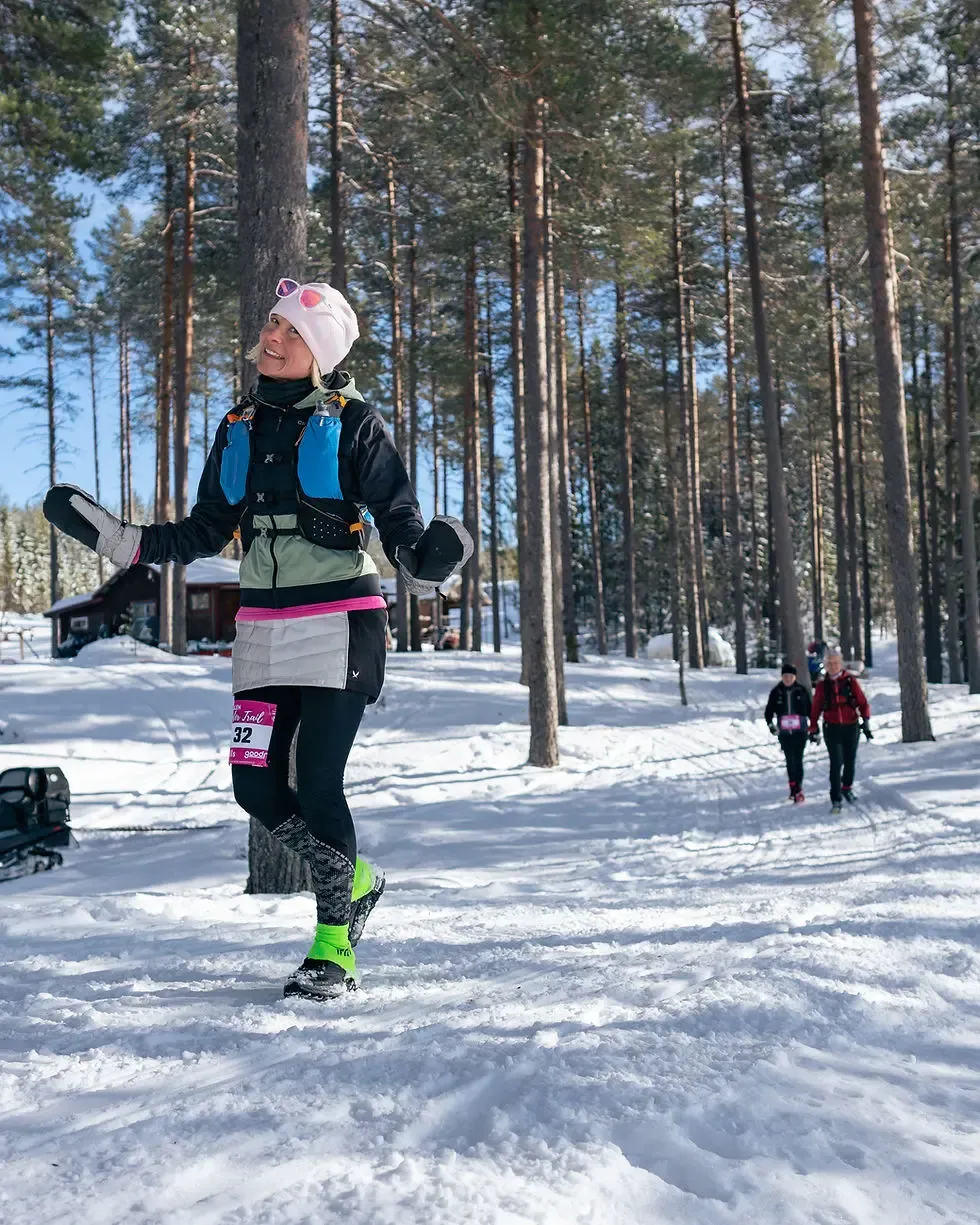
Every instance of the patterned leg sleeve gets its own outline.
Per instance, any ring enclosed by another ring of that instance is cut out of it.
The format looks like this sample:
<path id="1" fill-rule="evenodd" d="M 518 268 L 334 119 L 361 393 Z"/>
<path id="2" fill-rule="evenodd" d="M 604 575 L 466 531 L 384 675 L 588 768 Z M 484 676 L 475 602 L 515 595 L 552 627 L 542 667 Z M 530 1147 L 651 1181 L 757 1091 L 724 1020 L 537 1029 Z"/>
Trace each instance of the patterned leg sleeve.
<path id="1" fill-rule="evenodd" d="M 309 858 L 308 830 L 305 824 L 299 816 L 293 815 L 270 831 L 282 844 L 305 859 Z"/>
<path id="2" fill-rule="evenodd" d="M 307 830 L 308 848 L 307 859 L 310 867 L 316 901 L 318 924 L 337 926 L 348 924 L 350 917 L 354 866 L 346 856 L 320 841 Z"/>

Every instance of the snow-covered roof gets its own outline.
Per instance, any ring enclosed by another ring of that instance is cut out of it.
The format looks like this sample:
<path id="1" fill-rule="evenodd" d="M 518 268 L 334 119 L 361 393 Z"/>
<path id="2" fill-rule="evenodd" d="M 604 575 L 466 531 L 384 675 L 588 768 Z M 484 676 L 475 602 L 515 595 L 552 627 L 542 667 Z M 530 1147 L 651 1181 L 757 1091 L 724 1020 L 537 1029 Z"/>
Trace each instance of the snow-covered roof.
<path id="1" fill-rule="evenodd" d="M 74 607 L 91 602 L 98 593 L 93 591 L 76 595 L 65 597 L 54 603 L 47 611 L 44 615 L 50 615 L 62 612 Z"/>
<path id="2" fill-rule="evenodd" d="M 186 577 L 189 585 L 206 585 L 225 584 L 238 585 L 240 562 L 235 560 L 221 557 L 213 557 L 195 560 L 186 567 Z M 149 568 L 158 572 L 160 567 L 153 563 Z"/>

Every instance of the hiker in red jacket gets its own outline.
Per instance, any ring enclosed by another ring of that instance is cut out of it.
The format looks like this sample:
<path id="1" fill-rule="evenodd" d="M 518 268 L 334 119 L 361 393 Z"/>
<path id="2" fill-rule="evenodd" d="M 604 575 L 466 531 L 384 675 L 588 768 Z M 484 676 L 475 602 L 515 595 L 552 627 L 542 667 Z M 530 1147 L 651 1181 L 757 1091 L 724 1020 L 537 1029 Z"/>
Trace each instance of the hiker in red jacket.
<path id="1" fill-rule="evenodd" d="M 862 730 L 868 740 L 873 739 L 870 724 L 870 706 L 857 678 L 844 670 L 842 655 L 833 650 L 826 658 L 826 675 L 815 685 L 809 725 L 811 743 L 819 742 L 819 718 L 823 714 L 823 733 L 830 760 L 830 794 L 833 811 L 840 812 L 842 799 L 854 803 L 853 783 L 859 735 Z"/>

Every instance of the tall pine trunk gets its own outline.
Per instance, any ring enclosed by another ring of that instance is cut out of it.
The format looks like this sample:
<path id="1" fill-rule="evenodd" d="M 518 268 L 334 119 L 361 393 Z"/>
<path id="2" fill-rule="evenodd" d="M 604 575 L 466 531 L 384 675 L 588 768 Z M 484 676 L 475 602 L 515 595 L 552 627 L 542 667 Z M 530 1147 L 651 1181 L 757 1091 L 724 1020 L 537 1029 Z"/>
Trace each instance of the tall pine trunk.
<path id="1" fill-rule="evenodd" d="M 778 575 L 783 651 L 796 666 L 803 683 L 809 685 L 799 607 L 792 536 L 782 457 L 778 408 L 774 394 L 761 266 L 761 257 L 755 189 L 749 99 L 738 0 L 728 0 L 740 134 L 740 149 L 746 236 L 746 254 L 749 268 L 753 307 L 753 328 L 765 429 L 768 481 Z"/>
<path id="2" fill-rule="evenodd" d="M 605 604 L 595 460 L 593 442 L 591 404 L 585 338 L 585 315 L 583 287 L 579 276 L 576 287 L 580 380 L 583 422 L 583 440 L 590 525 L 590 537 L 593 560 L 594 614 L 595 619 L 597 652 L 604 657 L 608 652 Z"/>
<path id="3" fill-rule="evenodd" d="M 90 326 L 88 333 L 88 346 L 93 444 L 94 472 L 94 492 L 96 502 L 101 504 L 101 492 L 99 450 L 97 394 L 96 363 L 96 335 L 94 326 Z M 104 582 L 104 559 L 100 554 L 97 560 L 99 586 Z"/>
<path id="4" fill-rule="evenodd" d="M 346 295 L 347 287 L 344 215 L 343 140 L 343 93 L 341 53 L 341 16 L 339 0 L 330 0 L 330 215 L 331 237 L 331 285 Z"/>
<path id="5" fill-rule="evenodd" d="M 830 215 L 828 174 L 825 148 L 824 111 L 821 100 L 819 129 L 821 164 L 821 216 L 824 258 L 824 290 L 826 317 L 825 328 L 826 332 L 830 399 L 829 404 L 833 483 L 834 526 L 839 642 L 845 659 L 855 655 L 851 624 L 851 605 L 848 583 L 847 527 L 843 469 L 844 465 L 841 418 L 840 355 L 838 339 L 837 303 Z"/>
<path id="6" fill-rule="evenodd" d="M 704 664 L 699 614 L 698 570 L 695 561 L 697 553 L 695 539 L 696 524 L 689 458 L 690 414 L 690 400 L 685 275 L 685 264 L 680 222 L 680 169 L 675 163 L 672 203 L 674 278 L 675 330 L 678 371 L 679 460 L 677 465 L 680 475 L 682 557 L 687 621 L 689 659 L 691 666 L 700 669 Z"/>
<path id="7" fill-rule="evenodd" d="M 57 483 L 57 441 L 55 357 L 55 314 L 53 252 L 48 248 L 45 253 L 44 275 L 45 311 L 45 387 L 48 442 L 48 479 L 49 487 Z M 60 599 L 58 538 L 54 526 L 49 524 L 49 598 L 52 606 Z M 59 617 L 51 616 L 51 654 L 56 655 L 59 643 Z"/>
<path id="8" fill-rule="evenodd" d="M 175 171 L 169 159 L 165 165 L 164 206 L 163 296 L 161 322 L 161 361 L 158 420 L 157 459 L 158 520 L 165 521 L 171 517 L 171 450 L 173 375 L 172 365 L 174 328 L 174 275 L 175 269 L 174 238 L 175 219 L 173 194 Z M 174 623 L 172 564 L 166 562 L 160 565 L 158 634 L 160 645 L 170 649 L 173 643 Z"/>
<path id="9" fill-rule="evenodd" d="M 939 528 L 939 489 L 937 465 L 932 356 L 928 314 L 925 321 L 923 393 L 926 422 L 926 460 L 927 516 L 929 527 L 929 550 L 932 563 L 930 582 L 932 609 L 928 624 L 926 647 L 926 673 L 928 683 L 940 684 L 943 680 L 941 629 L 942 619 L 942 567 L 939 552 L 940 535 Z"/>
<path id="10" fill-rule="evenodd" d="M 683 633 L 682 592 L 681 538 L 678 529 L 679 524 L 676 470 L 676 456 L 671 417 L 668 359 L 667 318 L 665 310 L 661 316 L 661 387 L 663 422 L 663 435 L 666 472 L 668 529 L 668 563 L 673 656 L 678 665 L 679 694 L 682 706 L 688 705 L 685 678 L 685 657 Z"/>
<path id="11" fill-rule="evenodd" d="M 873 620 L 869 527 L 867 505 L 863 402 L 862 390 L 859 384 L 857 388 L 856 408 L 860 517 L 861 521 L 861 562 L 863 618 L 863 660 L 866 667 L 870 668 L 873 663 Z"/>
<path id="12" fill-rule="evenodd" d="M 309 0 L 278 0 L 274 8 L 261 0 L 238 0 L 237 44 L 238 204 L 238 244 L 240 300 L 240 332 L 243 353 L 256 341 L 268 310 L 268 301 L 279 276 L 287 274 L 302 281 L 306 265 L 309 49 Z M 307 865 L 252 819 L 250 823 L 248 893 L 293 892 L 310 886 Z M 242 386 L 249 386 L 251 371 L 242 370 Z"/>
<path id="13" fill-rule="evenodd" d="M 960 245 L 961 222 L 958 174 L 958 136 L 954 102 L 954 80 L 950 64 L 947 69 L 948 139 L 949 250 L 952 297 L 952 322 L 956 401 L 956 430 L 959 471 L 959 513 L 965 618 L 967 677 L 970 694 L 980 693 L 980 598 L 978 594 L 977 552 L 974 506 L 970 420 L 963 318 L 963 299 Z"/>
<path id="14" fill-rule="evenodd" d="M 911 531 L 909 475 L 901 345 L 897 314 L 897 289 L 890 240 L 890 225 L 873 42 L 873 0 L 853 0 L 865 207 L 879 401 L 879 424 L 882 446 L 886 519 L 897 627 L 903 739 L 908 742 L 933 739 L 919 642 L 917 585 Z"/>
<path id="15" fill-rule="evenodd" d="M 480 545 L 482 531 L 481 518 L 481 438 L 479 404 L 479 301 L 477 282 L 477 262 L 475 245 L 471 245 L 465 269 L 464 302 L 464 347 L 466 366 L 464 389 L 463 456 L 463 521 L 474 541 L 473 554 L 462 572 L 460 616 L 460 649 L 482 650 L 482 601 Z"/>
<path id="16" fill-rule="evenodd" d="M 418 459 L 419 408 L 418 399 L 420 306 L 417 268 L 418 258 L 418 241 L 413 196 L 410 184 L 409 191 L 409 243 L 408 248 L 409 304 L 408 387 L 408 467 L 413 490 L 417 491 Z M 422 648 L 421 619 L 419 596 L 412 594 L 409 601 L 410 644 L 412 652 L 420 652 Z M 436 593 L 432 599 L 437 605 L 440 597 Z"/>
<path id="17" fill-rule="evenodd" d="M 522 314 L 523 309 L 522 296 L 521 203 L 518 179 L 517 142 L 513 139 L 508 144 L 508 188 L 511 221 L 509 236 L 510 325 L 511 359 L 510 363 L 516 510 L 517 514 L 517 552 L 519 597 L 518 618 L 522 660 L 521 683 L 529 684 L 528 660 L 525 644 L 527 634 L 525 593 L 533 584 L 533 578 L 528 570 L 528 554 L 526 542 L 527 505 L 526 493 L 527 469 L 525 434 L 524 364 Z"/>
<path id="18" fill-rule="evenodd" d="M 841 310 L 838 310 L 838 320 L 840 325 L 839 340 L 841 383 L 841 423 L 845 501 L 845 518 L 847 526 L 848 586 L 850 604 L 850 622 L 852 637 L 851 657 L 855 659 L 862 658 L 861 635 L 861 604 L 858 574 L 858 519 L 854 465 L 854 441 L 853 414 L 847 341 Z"/>
<path id="19" fill-rule="evenodd" d="M 492 301 L 490 271 L 485 269 L 485 347 L 484 382 L 487 416 L 487 451 L 489 530 L 493 649 L 496 654 L 501 652 L 501 621 L 498 548 L 498 522 L 496 452 L 495 384 Z"/>
<path id="20" fill-rule="evenodd" d="M 821 499 L 819 456 L 811 420 L 808 424 L 810 453 L 809 458 L 810 528 L 811 546 L 812 591 L 814 636 L 818 642 L 824 639 L 824 630 L 823 553 Z"/>
<path id="21" fill-rule="evenodd" d="M 390 339 L 389 361 L 391 374 L 392 425 L 395 445 L 400 454 L 404 456 L 406 449 L 405 411 L 403 381 L 403 336 L 397 212 L 397 197 L 393 155 L 389 153 L 385 159 L 386 205 L 388 225 L 388 248 Z M 400 570 L 396 577 L 396 648 L 398 652 L 407 652 L 409 648 L 410 620 L 409 594 Z"/>
<path id="22" fill-rule="evenodd" d="M 549 430 L 549 475 L 551 507 L 552 604 L 554 627 L 556 685 L 558 700 L 559 724 L 565 726 L 568 722 L 564 666 L 565 654 L 562 648 L 564 628 L 564 599 L 558 422 L 558 377 L 555 342 L 554 237 L 552 209 L 554 188 L 546 144 L 545 160 L 545 324 Z"/>
<path id="23" fill-rule="evenodd" d="M 702 498 L 700 405 L 697 378 L 694 298 L 689 288 L 686 298 L 687 320 L 686 335 L 690 418 L 687 442 L 691 496 L 697 600 L 697 626 L 700 638 L 700 649 L 704 663 L 708 662 L 708 638 L 709 616 L 705 562 Z"/>
<path id="24" fill-rule="evenodd" d="M 188 115 L 185 136 L 185 181 L 181 297 L 181 330 L 174 426 L 174 462 L 175 518 L 181 521 L 188 513 L 188 495 L 190 432 L 190 400 L 192 381 L 194 335 L 193 323 L 194 303 L 196 179 L 195 118 L 192 110 Z M 174 628 L 172 648 L 175 655 L 187 654 L 187 605 L 186 566 L 175 564 L 173 570 Z M 193 47 L 188 47 L 188 85 L 193 89 L 195 54 Z"/>
<path id="25" fill-rule="evenodd" d="M 932 635 L 933 602 L 931 584 L 930 540 L 925 485 L 925 453 L 922 420 L 921 390 L 919 378 L 918 359 L 919 355 L 916 324 L 918 305 L 913 303 L 909 311 L 909 332 L 911 373 L 912 377 L 911 392 L 913 424 L 915 443 L 916 498 L 917 506 L 919 558 L 919 574 L 922 615 L 923 646 L 928 669 L 929 645 Z"/>
<path id="26" fill-rule="evenodd" d="M 521 589 L 521 604 L 525 614 L 527 676 L 529 687 L 530 746 L 529 763 L 547 767 L 558 765 L 558 697 L 556 684 L 551 543 L 551 504 L 549 470 L 550 443 L 545 312 L 545 239 L 543 98 L 530 95 L 527 100 L 524 125 L 523 186 L 524 235 L 524 389 L 526 465 L 525 538 L 527 567 Z M 533 34 L 540 19 L 533 8 L 528 18 Z"/>
<path id="27" fill-rule="evenodd" d="M 568 380 L 566 345 L 566 325 L 564 279 L 556 261 L 554 268 L 556 391 L 557 447 L 557 461 L 559 472 L 559 493 L 558 506 L 561 518 L 562 597 L 565 658 L 570 662 L 578 662 L 578 644 L 572 557 Z"/>
<path id="28" fill-rule="evenodd" d="M 946 494 L 945 505 L 945 588 L 947 653 L 950 684 L 960 684 L 963 680 L 960 634 L 959 587 L 956 549 L 957 525 L 956 441 L 955 386 L 952 329 L 948 322 L 944 327 L 944 411 L 945 445 L 944 485 Z M 946 245 L 948 265 L 948 232 Z"/>
<path id="29" fill-rule="evenodd" d="M 734 280 L 731 255 L 731 222 L 729 208 L 727 166 L 728 162 L 727 129 L 723 121 L 721 128 L 721 169 L 722 237 L 724 256 L 726 381 L 728 461 L 728 527 L 730 539 L 730 562 L 735 634 L 736 673 L 746 675 L 748 670 L 744 585 L 744 562 L 741 525 L 741 496 L 739 472 L 738 427 L 738 404 L 736 370 L 735 311 Z"/>
<path id="30" fill-rule="evenodd" d="M 621 430 L 623 550 L 624 586 L 624 622 L 625 654 L 627 658 L 637 658 L 636 609 L 636 559 L 633 472 L 633 433 L 628 361 L 628 342 L 625 292 L 622 281 L 617 277 L 615 284 L 615 358 Z"/>

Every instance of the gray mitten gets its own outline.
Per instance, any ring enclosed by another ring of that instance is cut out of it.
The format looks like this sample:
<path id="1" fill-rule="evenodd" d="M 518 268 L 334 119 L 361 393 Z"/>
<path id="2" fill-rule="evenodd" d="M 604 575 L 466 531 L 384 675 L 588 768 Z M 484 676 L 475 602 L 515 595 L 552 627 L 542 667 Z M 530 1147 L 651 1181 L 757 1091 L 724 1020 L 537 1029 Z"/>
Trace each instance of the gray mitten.
<path id="1" fill-rule="evenodd" d="M 409 592 L 415 595 L 425 595 L 438 587 L 452 575 L 462 569 L 472 554 L 474 546 L 469 532 L 459 520 L 450 516 L 436 515 L 414 546 L 399 546 L 395 553 L 400 574 Z"/>
<path id="2" fill-rule="evenodd" d="M 139 552 L 143 528 L 126 523 L 97 503 L 83 490 L 68 484 L 57 484 L 50 488 L 43 502 L 43 514 L 52 524 L 120 567 L 131 566 Z"/>

